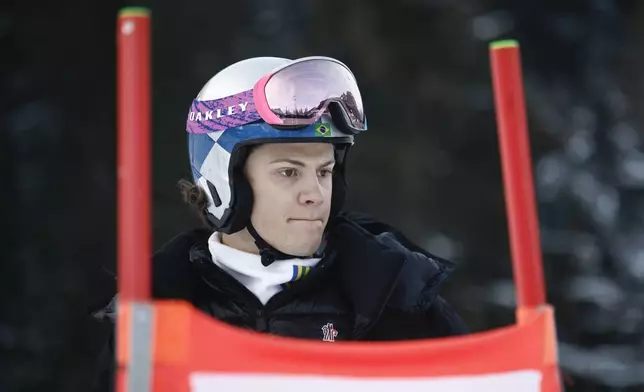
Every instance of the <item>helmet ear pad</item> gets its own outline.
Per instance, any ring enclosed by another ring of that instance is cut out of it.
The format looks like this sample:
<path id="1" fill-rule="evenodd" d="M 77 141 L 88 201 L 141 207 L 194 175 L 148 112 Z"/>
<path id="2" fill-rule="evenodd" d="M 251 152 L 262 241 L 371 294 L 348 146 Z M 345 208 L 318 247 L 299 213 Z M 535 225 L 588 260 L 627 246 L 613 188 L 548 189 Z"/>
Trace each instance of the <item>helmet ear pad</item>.
<path id="1" fill-rule="evenodd" d="M 339 214 L 343 208 L 346 198 L 347 184 L 345 170 L 346 157 L 351 146 L 350 144 L 336 144 L 334 153 L 336 161 L 336 163 L 333 174 L 332 183 L 333 188 L 332 191 L 330 215 L 330 218 Z"/>
<path id="2" fill-rule="evenodd" d="M 234 161 L 231 161 L 230 174 L 232 181 L 233 187 L 232 191 L 234 195 L 232 205 L 234 212 L 233 218 L 230 223 L 230 233 L 234 233 L 243 230 L 247 226 L 250 221 L 254 199 L 252 188 L 245 174 L 245 164 L 248 157 L 256 145 L 248 145 L 244 146 L 240 146 L 236 154 L 234 154 Z"/>
<path id="3" fill-rule="evenodd" d="M 217 220 L 214 215 L 206 210 L 205 213 L 214 229 L 225 234 L 232 234 L 243 230 L 247 225 L 250 219 L 253 203 L 253 195 L 252 188 L 244 173 L 245 163 L 248 157 L 256 145 L 248 144 L 241 144 L 236 146 L 231 156 L 231 160 L 229 164 L 229 177 L 231 185 L 231 198 L 230 205 L 224 217 L 221 221 Z M 214 186 L 208 181 L 209 188 L 214 189 Z"/>
<path id="4" fill-rule="evenodd" d="M 249 155 L 258 144 L 243 144 L 236 147 L 231 157 L 229 177 L 232 183 L 230 207 L 224 218 L 228 219 L 217 220 L 211 212 L 204 211 L 213 228 L 224 234 L 232 234 L 245 229 L 250 221 L 254 199 L 252 188 L 244 172 L 245 164 Z M 330 217 L 339 214 L 345 202 L 347 185 L 345 174 L 345 162 L 350 148 L 350 144 L 338 144 L 333 146 L 336 163 L 333 174 L 332 183 L 333 188 L 331 200 Z M 212 195 L 216 195 L 215 186 L 207 182 Z"/>

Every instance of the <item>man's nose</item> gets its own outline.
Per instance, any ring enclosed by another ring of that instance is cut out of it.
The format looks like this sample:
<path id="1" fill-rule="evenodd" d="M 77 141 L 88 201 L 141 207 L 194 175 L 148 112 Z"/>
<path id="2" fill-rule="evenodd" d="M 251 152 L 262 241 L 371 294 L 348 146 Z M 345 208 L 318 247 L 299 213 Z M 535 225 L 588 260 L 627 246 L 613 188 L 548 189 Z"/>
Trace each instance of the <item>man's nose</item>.
<path id="1" fill-rule="evenodd" d="M 303 187 L 299 195 L 299 203 L 307 205 L 316 205 L 321 204 L 324 200 L 324 188 L 317 173 L 313 175 L 308 175 L 304 180 Z"/>

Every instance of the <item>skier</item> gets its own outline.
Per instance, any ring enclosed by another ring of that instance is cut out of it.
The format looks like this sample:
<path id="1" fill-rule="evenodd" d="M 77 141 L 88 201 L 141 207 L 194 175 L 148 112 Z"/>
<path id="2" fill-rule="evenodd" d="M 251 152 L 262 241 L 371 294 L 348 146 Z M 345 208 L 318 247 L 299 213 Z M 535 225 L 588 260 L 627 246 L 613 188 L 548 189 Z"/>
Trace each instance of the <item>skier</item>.
<path id="1" fill-rule="evenodd" d="M 191 105 L 187 120 L 188 146 L 194 181 L 181 181 L 181 187 L 187 201 L 196 207 L 206 226 L 181 233 L 153 255 L 153 297 L 186 300 L 202 311 L 228 324 L 264 333 L 329 342 L 353 340 L 372 341 L 442 337 L 467 333 L 466 326 L 456 312 L 438 293 L 453 269 L 452 264 L 421 249 L 394 228 L 361 215 L 341 211 L 346 192 L 345 173 L 346 157 L 356 135 L 368 129 L 360 92 L 353 74 L 343 63 L 329 57 L 310 57 L 294 60 L 271 57 L 257 57 L 238 62 L 219 72 L 207 82 Z"/>

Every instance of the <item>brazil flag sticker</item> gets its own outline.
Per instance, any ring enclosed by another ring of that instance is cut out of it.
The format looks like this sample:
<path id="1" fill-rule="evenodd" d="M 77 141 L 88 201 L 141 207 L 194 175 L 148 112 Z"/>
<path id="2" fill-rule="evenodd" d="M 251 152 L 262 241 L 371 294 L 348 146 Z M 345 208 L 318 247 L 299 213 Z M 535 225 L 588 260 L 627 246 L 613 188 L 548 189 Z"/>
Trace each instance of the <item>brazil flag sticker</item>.
<path id="1" fill-rule="evenodd" d="M 318 123 L 316 124 L 315 125 L 315 132 L 316 136 L 325 137 L 327 137 L 331 135 L 331 127 L 329 123 Z"/>

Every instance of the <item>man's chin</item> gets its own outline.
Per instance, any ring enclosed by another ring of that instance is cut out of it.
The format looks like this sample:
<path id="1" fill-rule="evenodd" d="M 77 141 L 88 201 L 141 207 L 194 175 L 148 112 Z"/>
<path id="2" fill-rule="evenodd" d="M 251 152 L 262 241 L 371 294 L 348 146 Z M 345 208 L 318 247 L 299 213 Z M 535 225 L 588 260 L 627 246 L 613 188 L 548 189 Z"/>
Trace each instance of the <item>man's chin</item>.
<path id="1" fill-rule="evenodd" d="M 315 254 L 318 250 L 320 246 L 321 242 L 321 237 L 316 241 L 307 241 L 307 246 L 298 246 L 284 247 L 289 249 L 290 251 L 287 252 L 283 250 L 279 250 L 285 253 L 299 257 L 310 257 Z"/>

